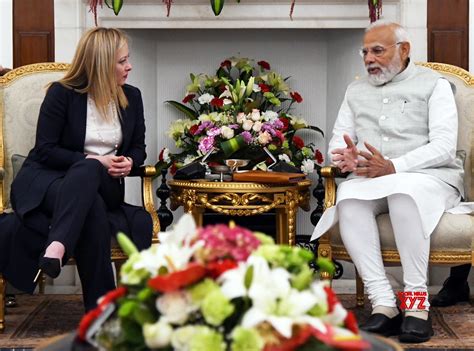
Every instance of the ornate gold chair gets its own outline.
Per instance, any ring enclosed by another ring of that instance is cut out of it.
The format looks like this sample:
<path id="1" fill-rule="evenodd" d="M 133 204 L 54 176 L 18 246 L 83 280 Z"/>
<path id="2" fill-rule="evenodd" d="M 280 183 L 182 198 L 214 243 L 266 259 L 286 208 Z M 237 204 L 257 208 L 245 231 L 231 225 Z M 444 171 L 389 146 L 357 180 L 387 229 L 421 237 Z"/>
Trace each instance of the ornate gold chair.
<path id="1" fill-rule="evenodd" d="M 4 76 L 0 78 L 0 136 L 0 213 L 11 211 L 9 201 L 10 186 L 13 179 L 13 172 L 12 155 L 26 155 L 33 146 L 35 139 L 35 133 L 40 106 L 46 93 L 46 87 L 48 83 L 60 79 L 68 68 L 69 64 L 55 63 L 39 63 L 20 67 L 9 72 Z M 157 243 L 160 226 L 153 200 L 152 181 L 156 173 L 155 166 L 143 166 L 141 170 L 142 184 L 142 198 L 145 209 L 151 214 L 153 221 L 153 241 Z M 5 328 L 5 311 L 4 307 L 5 297 L 5 281 L 0 272 L 0 332 Z M 127 258 L 113 239 L 111 257 L 117 268 Z M 39 290 L 43 290 L 41 284 Z"/>
<path id="2" fill-rule="evenodd" d="M 434 63 L 417 63 L 421 65 L 432 68 L 441 74 L 455 86 L 455 98 L 459 116 L 458 151 L 466 155 L 464 166 L 465 173 L 464 184 L 466 197 L 465 201 L 474 201 L 474 180 L 473 175 L 474 167 L 474 136 L 473 132 L 474 118 L 474 77 L 464 70 L 458 67 L 446 64 Z M 431 264 L 444 265 L 456 265 L 469 263 L 474 264 L 473 246 L 474 224 L 474 217 L 470 215 L 452 214 L 445 213 L 442 217 L 431 238 L 431 249 L 429 261 Z M 379 229 L 383 260 L 386 265 L 400 265 L 400 259 L 396 246 L 388 213 L 377 216 L 377 221 Z M 343 244 L 340 235 L 338 225 L 336 225 L 319 239 L 318 256 L 339 260 L 352 261 Z M 336 186 L 335 179 L 338 173 L 336 167 L 324 167 L 321 172 L 325 180 L 325 198 L 324 207 L 328 208 L 334 205 L 336 201 Z M 364 306 L 364 289 L 362 281 L 356 274 L 356 284 L 357 306 Z"/>

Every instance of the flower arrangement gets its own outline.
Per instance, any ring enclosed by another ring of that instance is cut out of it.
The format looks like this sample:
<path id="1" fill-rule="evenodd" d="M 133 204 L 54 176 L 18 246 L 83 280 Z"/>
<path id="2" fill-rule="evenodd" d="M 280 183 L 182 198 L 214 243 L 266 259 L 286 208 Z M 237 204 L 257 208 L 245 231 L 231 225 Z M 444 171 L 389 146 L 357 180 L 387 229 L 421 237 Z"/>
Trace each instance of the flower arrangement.
<path id="1" fill-rule="evenodd" d="M 119 237 L 119 242 L 130 257 L 121 269 L 121 286 L 103 297 L 97 308 L 84 316 L 79 326 L 78 335 L 81 340 L 88 340 L 103 350 L 125 350 L 248 351 L 273 351 L 294 350 L 304 346 L 312 350 L 322 347 L 326 350 L 335 349 L 359 350 L 369 346 L 359 335 L 354 316 L 342 307 L 334 293 L 325 282 L 313 281 L 313 272 L 307 264 L 313 259 L 312 253 L 302 248 L 275 245 L 272 239 L 261 233 L 254 233 L 231 223 L 229 226 L 220 224 L 201 228 L 196 227 L 191 215 L 185 214 L 172 231 L 160 233 L 161 243 L 139 253 L 124 234 Z M 331 263 L 320 261 L 319 265 L 333 268 Z M 104 322 L 103 315 L 111 315 Z"/>
<path id="2" fill-rule="evenodd" d="M 251 166 L 264 169 L 272 159 L 285 162 L 306 173 L 310 173 L 324 161 L 321 152 L 315 149 L 313 143 L 306 144 L 297 132 L 303 129 L 311 129 L 323 135 L 322 130 L 309 124 L 303 119 L 290 114 L 292 106 L 303 101 L 302 95 L 295 91 L 291 91 L 285 78 L 273 70 L 268 62 L 248 59 L 231 57 L 222 62 L 214 75 L 191 75 L 191 82 L 186 88 L 186 93 L 181 102 L 166 101 L 185 114 L 186 118 L 177 120 L 171 124 L 168 134 L 175 141 L 176 147 L 182 149 L 181 153 L 171 154 L 168 149 L 162 150 L 157 168 L 172 166 L 172 171 L 213 151 L 209 161 L 220 162 L 229 158 L 251 159 Z"/>

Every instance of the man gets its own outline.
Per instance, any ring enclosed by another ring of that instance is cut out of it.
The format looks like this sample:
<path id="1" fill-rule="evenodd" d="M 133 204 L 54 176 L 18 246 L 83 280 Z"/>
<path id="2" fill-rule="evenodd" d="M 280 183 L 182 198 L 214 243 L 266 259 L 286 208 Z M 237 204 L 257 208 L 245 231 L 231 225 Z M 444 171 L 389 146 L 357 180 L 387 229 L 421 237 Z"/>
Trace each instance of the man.
<path id="1" fill-rule="evenodd" d="M 389 213 L 403 270 L 404 290 L 406 294 L 427 296 L 426 278 L 430 246 L 430 236 L 444 211 L 459 204 L 463 189 L 461 162 L 455 158 L 457 139 L 457 117 L 456 106 L 449 82 L 430 69 L 414 65 L 410 60 L 410 43 L 406 31 L 398 24 L 379 21 L 367 27 L 361 52 L 369 76 L 354 82 L 348 87 L 335 124 L 329 149 L 332 160 L 342 172 L 350 172 L 349 178 L 338 187 L 337 204 L 326 211 L 314 231 L 312 239 L 319 237 L 338 220 L 343 242 L 365 284 L 373 309 L 372 314 L 360 329 L 385 335 L 398 335 L 401 342 L 423 342 L 429 340 L 433 333 L 428 304 L 415 304 L 411 309 L 404 308 L 404 316 L 397 307 L 397 301 L 386 275 L 381 256 L 379 234 L 375 218 L 380 213 Z"/>

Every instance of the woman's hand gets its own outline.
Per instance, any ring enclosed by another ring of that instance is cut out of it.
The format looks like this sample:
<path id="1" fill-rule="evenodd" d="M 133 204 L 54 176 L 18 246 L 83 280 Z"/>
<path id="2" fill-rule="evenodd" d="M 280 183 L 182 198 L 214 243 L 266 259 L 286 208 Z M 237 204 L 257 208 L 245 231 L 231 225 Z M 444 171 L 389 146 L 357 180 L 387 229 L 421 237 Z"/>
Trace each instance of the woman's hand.
<path id="1" fill-rule="evenodd" d="M 131 158 L 123 156 L 114 156 L 113 161 L 110 168 L 108 168 L 108 172 L 111 177 L 118 178 L 125 177 L 129 174 L 131 170 L 133 165 L 133 161 Z"/>
<path id="2" fill-rule="evenodd" d="M 102 156 L 96 155 L 87 155 L 86 158 L 94 159 L 98 160 L 108 171 L 111 168 L 114 162 L 114 159 L 118 157 L 114 155 L 106 155 Z"/>

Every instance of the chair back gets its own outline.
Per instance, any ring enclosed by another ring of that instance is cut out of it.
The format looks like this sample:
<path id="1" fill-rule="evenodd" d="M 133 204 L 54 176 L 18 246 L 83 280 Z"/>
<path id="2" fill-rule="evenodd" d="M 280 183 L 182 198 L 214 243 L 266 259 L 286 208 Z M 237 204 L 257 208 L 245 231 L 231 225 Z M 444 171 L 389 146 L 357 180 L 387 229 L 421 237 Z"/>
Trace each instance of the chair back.
<path id="1" fill-rule="evenodd" d="M 473 175 L 474 157 L 474 136 L 473 132 L 474 120 L 474 76 L 463 69 L 453 65 L 429 62 L 427 63 L 417 63 L 430 68 L 436 71 L 445 77 L 454 87 L 455 97 L 458 113 L 459 124 L 458 127 L 458 144 L 457 146 L 458 154 L 465 154 L 464 167 L 464 179 L 465 201 L 474 201 L 474 179 Z"/>
<path id="2" fill-rule="evenodd" d="M 0 78 L 0 122 L 1 126 L 0 133 L 0 213 L 9 208 L 10 202 L 10 188 L 13 177 L 12 155 L 17 154 L 26 156 L 34 145 L 40 106 L 45 96 L 48 84 L 61 78 L 69 68 L 69 64 L 57 63 L 41 63 L 19 67 L 9 72 L 4 76 Z"/>

